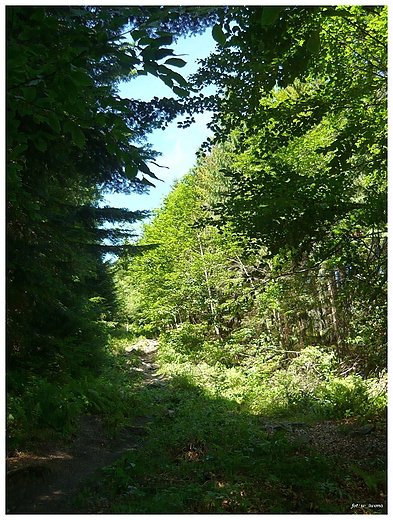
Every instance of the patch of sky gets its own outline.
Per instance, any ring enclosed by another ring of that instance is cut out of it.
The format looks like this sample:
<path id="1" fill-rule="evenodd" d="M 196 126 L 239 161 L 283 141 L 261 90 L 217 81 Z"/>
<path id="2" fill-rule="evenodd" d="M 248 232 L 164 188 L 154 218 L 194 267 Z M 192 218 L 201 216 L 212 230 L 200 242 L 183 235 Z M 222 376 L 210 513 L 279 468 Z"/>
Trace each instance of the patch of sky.
<path id="1" fill-rule="evenodd" d="M 212 114 L 208 112 L 194 115 L 195 122 L 187 128 L 179 128 L 177 122 L 184 120 L 184 116 L 179 116 L 164 130 L 156 130 L 147 136 L 148 142 L 155 151 L 162 153 L 156 160 L 161 167 L 148 164 L 151 170 L 161 181 L 153 181 L 156 187 L 143 194 L 132 193 L 127 195 L 119 193 L 106 193 L 100 205 L 129 209 L 133 211 L 146 210 L 153 210 L 159 207 L 172 188 L 175 181 L 182 178 L 196 163 L 196 154 L 202 143 L 213 134 L 207 126 L 211 119 Z M 211 35 L 209 28 L 204 34 L 181 38 L 175 43 L 169 46 L 174 51 L 174 55 L 181 57 L 187 64 L 181 68 L 172 68 L 186 78 L 197 71 L 198 65 L 197 60 L 206 58 L 214 49 L 216 44 Z M 137 76 L 130 81 L 119 85 L 119 96 L 124 98 L 137 99 L 143 101 L 149 101 L 154 97 L 176 97 L 172 90 L 158 78 L 149 74 L 145 76 Z M 136 240 L 142 231 L 143 221 L 138 221 L 132 228 Z M 206 96 L 215 92 L 214 87 L 206 87 L 203 92 Z M 116 258 L 112 255 L 105 255 L 105 260 L 112 261 Z M 118 224 L 114 226 L 119 229 L 129 227 Z"/>
<path id="2" fill-rule="evenodd" d="M 164 130 L 156 130 L 147 136 L 149 142 L 153 149 L 161 153 L 157 160 L 160 167 L 149 164 L 149 168 L 162 182 L 155 182 L 156 188 L 151 188 L 148 194 L 106 194 L 102 205 L 107 205 L 135 210 L 151 210 L 157 208 L 171 189 L 175 180 L 179 179 L 189 171 L 196 164 L 196 154 L 202 143 L 213 133 L 206 127 L 211 119 L 211 112 L 194 115 L 195 121 L 189 128 L 178 128 L 177 123 L 185 119 L 181 115 Z M 180 39 L 169 47 L 174 50 L 174 54 L 186 61 L 186 65 L 181 68 L 172 67 L 186 78 L 197 70 L 198 66 L 197 61 L 206 57 L 214 50 L 215 44 L 209 29 L 203 34 Z M 145 76 L 138 76 L 130 81 L 119 86 L 119 96 L 127 98 L 149 101 L 154 97 L 176 97 L 172 90 L 159 79 L 149 74 Z M 209 87 L 203 91 L 207 95 L 214 92 L 214 87 Z"/>

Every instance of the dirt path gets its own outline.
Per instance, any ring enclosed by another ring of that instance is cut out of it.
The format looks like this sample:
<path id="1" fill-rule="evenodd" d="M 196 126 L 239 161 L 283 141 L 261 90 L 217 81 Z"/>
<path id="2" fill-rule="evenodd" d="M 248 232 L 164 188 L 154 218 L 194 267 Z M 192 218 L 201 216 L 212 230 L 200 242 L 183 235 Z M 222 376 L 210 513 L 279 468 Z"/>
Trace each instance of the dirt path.
<path id="1" fill-rule="evenodd" d="M 158 340 L 142 340 L 130 346 L 125 348 L 126 354 L 136 351 L 141 359 L 141 366 L 137 368 L 133 367 L 132 370 L 142 372 L 143 374 L 143 379 L 140 386 L 146 386 L 150 384 L 156 384 L 161 381 L 164 385 L 163 376 L 158 375 L 156 372 L 159 367 L 155 362 L 155 356 L 158 346 Z"/>
<path id="2" fill-rule="evenodd" d="M 113 442 L 105 430 L 99 417 L 86 415 L 79 417 L 73 438 L 67 446 L 46 446 L 34 452 L 17 452 L 7 458 L 7 511 L 12 514 L 30 513 L 71 513 L 76 512 L 73 500 L 81 489 L 83 482 L 92 477 L 95 473 L 119 459 L 129 450 L 136 450 L 142 445 L 145 434 L 145 427 L 149 422 L 149 417 L 137 417 L 133 425 L 123 428 L 119 440 Z M 136 349 L 141 360 L 141 367 L 131 369 L 143 372 L 142 385 L 148 385 L 156 381 L 160 384 L 165 384 L 156 373 L 158 366 L 153 361 L 159 343 L 154 340 L 147 340 L 126 348 L 126 354 Z"/>
<path id="3" fill-rule="evenodd" d="M 46 446 L 32 453 L 16 453 L 7 458 L 7 510 L 12 514 L 50 513 L 55 514 L 78 513 L 73 500 L 83 488 L 84 483 L 104 468 L 110 465 L 130 451 L 140 449 L 144 442 L 144 437 L 147 433 L 145 428 L 151 419 L 144 417 L 135 418 L 132 426 L 124 427 L 119 440 L 113 441 L 103 427 L 100 417 L 87 415 L 79 417 L 73 439 L 66 445 Z M 349 421 L 324 421 L 311 427 L 303 423 L 296 423 L 285 421 L 277 422 L 263 419 L 267 433 L 271 434 L 284 429 L 289 440 L 297 443 L 300 447 L 309 445 L 315 450 L 326 455 L 345 455 L 349 464 L 360 465 L 365 462 L 372 462 L 386 457 L 386 431 L 382 426 L 366 425 L 359 427 Z M 157 372 L 158 366 L 155 362 L 155 356 L 159 343 L 154 340 L 146 340 L 125 348 L 125 355 L 133 358 L 136 352 L 141 361 L 138 367 L 131 366 L 129 370 L 141 372 L 143 376 L 141 386 L 156 385 L 165 386 L 166 382 Z M 379 497 L 384 504 L 386 495 Z"/>

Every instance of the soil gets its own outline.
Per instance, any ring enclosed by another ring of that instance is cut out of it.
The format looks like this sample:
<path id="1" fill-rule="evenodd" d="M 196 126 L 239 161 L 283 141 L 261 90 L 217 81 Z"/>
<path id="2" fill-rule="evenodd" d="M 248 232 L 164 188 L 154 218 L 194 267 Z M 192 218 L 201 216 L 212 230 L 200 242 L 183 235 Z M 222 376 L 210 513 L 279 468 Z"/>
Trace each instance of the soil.
<path id="1" fill-rule="evenodd" d="M 137 450 L 142 444 L 146 432 L 145 427 L 152 420 L 148 417 L 139 417 L 134 419 L 134 424 L 123 428 L 118 439 L 114 441 L 104 428 L 101 417 L 86 415 L 78 418 L 72 439 L 66 444 L 36 447 L 35 452 L 14 452 L 7 457 L 7 513 L 12 514 L 40 514 L 77 513 L 73 500 L 83 488 L 83 484 L 101 470 L 121 458 L 130 450 Z M 140 368 L 132 368 L 143 373 L 142 385 L 147 385 L 161 379 L 155 372 L 158 366 L 154 364 L 154 357 L 158 344 L 156 340 L 148 340 L 126 348 L 126 354 L 136 349 L 141 359 Z"/>
<path id="2" fill-rule="evenodd" d="M 7 456 L 7 513 L 12 514 L 53 514 L 78 513 L 74 499 L 83 488 L 86 481 L 125 455 L 127 451 L 140 449 L 147 433 L 145 428 L 152 419 L 148 417 L 139 417 L 134 419 L 134 424 L 123 429 L 118 439 L 113 441 L 104 428 L 100 417 L 86 415 L 79 417 L 72 439 L 65 445 L 39 447 L 33 452 L 17 452 Z M 345 454 L 348 464 L 360 464 L 381 457 L 386 457 L 386 429 L 380 425 L 369 425 L 358 427 L 356 423 L 325 421 L 310 427 L 303 423 L 266 421 L 261 417 L 267 431 L 272 434 L 283 429 L 290 440 L 301 446 L 310 444 L 318 452 L 331 455 L 340 455 Z M 141 361 L 140 366 L 132 369 L 143 373 L 142 386 L 151 385 L 165 385 L 165 381 L 156 372 L 158 368 L 154 361 L 158 343 L 154 340 L 147 340 L 126 348 L 126 356 L 136 349 Z M 381 500 L 385 502 L 386 495 L 381 495 Z"/>

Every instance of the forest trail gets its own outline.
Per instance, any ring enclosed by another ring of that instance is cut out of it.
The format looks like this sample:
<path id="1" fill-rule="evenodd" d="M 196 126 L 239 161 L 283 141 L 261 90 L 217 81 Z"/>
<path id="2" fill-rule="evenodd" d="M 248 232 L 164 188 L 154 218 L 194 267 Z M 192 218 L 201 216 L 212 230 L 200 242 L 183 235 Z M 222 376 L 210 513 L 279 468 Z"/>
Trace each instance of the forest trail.
<path id="1" fill-rule="evenodd" d="M 151 420 L 147 417 L 136 417 L 132 426 L 126 426 L 121 430 L 119 439 L 113 440 L 103 426 L 101 416 L 86 415 L 78 418 L 72 438 L 66 443 L 51 446 L 45 445 L 39 447 L 33 452 L 15 452 L 7 457 L 7 511 L 11 514 L 31 513 L 56 514 L 78 512 L 73 501 L 83 487 L 83 483 L 100 471 L 125 455 L 128 451 L 137 450 L 142 444 L 146 434 L 145 427 Z M 142 386 L 148 385 L 158 381 L 160 385 L 165 384 L 156 372 L 158 366 L 154 362 L 154 357 L 159 344 L 156 340 L 145 340 L 125 348 L 126 357 L 131 351 L 136 351 L 141 362 L 139 368 L 129 368 L 143 373 Z"/>
<path id="2" fill-rule="evenodd" d="M 75 500 L 86 487 L 89 479 L 100 475 L 101 470 L 111 465 L 128 453 L 142 451 L 148 434 L 146 427 L 154 418 L 142 416 L 133 418 L 133 424 L 122 429 L 118 438 L 114 440 L 105 429 L 102 416 L 85 415 L 78 418 L 72 438 L 57 445 L 41 445 L 32 452 L 15 452 L 7 458 L 7 513 L 12 514 L 74 514 L 88 512 L 105 512 L 106 505 L 100 502 L 102 497 L 98 488 L 96 495 L 90 499 L 85 497 L 82 508 Z M 313 425 L 290 421 L 283 419 L 277 420 L 261 418 L 264 430 L 270 435 L 282 430 L 290 441 L 304 450 L 312 449 L 321 454 L 332 456 L 345 454 L 346 464 L 350 466 L 364 463 L 368 457 L 371 461 L 386 456 L 386 433 L 383 429 L 368 425 L 359 428 L 351 421 L 323 421 Z M 143 340 L 125 348 L 124 356 L 132 358 L 138 355 L 139 363 L 136 367 L 131 364 L 128 370 L 140 372 L 142 376 L 140 387 L 165 387 L 167 383 L 163 376 L 157 373 L 159 367 L 154 360 L 159 345 L 157 340 Z M 102 481 L 101 476 L 97 481 L 97 486 Z M 385 502 L 385 495 L 380 497 L 381 501 Z M 362 488 L 364 494 L 368 491 Z"/>
<path id="3" fill-rule="evenodd" d="M 132 352 L 136 352 L 140 358 L 141 362 L 141 366 L 132 370 L 142 372 L 143 378 L 141 384 L 142 387 L 155 383 L 162 380 L 162 376 L 158 375 L 156 372 L 159 367 L 155 362 L 155 354 L 158 348 L 158 340 L 148 339 L 143 339 L 132 345 L 125 348 L 126 355 Z"/>

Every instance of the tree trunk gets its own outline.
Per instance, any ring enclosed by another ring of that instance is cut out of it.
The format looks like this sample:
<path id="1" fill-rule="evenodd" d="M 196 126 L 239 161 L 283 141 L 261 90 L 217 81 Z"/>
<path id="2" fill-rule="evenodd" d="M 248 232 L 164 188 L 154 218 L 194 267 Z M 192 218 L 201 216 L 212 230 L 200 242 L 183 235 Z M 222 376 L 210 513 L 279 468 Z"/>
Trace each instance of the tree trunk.
<path id="1" fill-rule="evenodd" d="M 212 294 L 211 289 L 208 272 L 205 264 L 205 260 L 204 253 L 201 240 L 199 233 L 197 236 L 201 257 L 202 258 L 204 275 L 209 298 L 209 305 L 211 312 L 214 329 L 217 336 L 220 337 L 220 333 L 219 329 L 217 325 L 217 315 L 215 307 L 213 304 Z"/>

